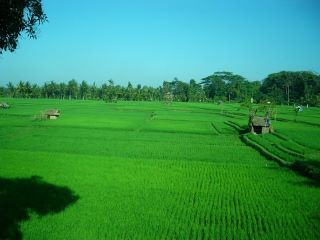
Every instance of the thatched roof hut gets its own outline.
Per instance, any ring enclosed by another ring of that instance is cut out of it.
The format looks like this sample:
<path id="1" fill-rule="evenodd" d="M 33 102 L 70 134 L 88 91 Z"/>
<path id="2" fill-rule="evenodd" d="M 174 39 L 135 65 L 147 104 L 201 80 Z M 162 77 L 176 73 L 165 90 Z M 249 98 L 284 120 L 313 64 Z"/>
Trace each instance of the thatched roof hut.
<path id="1" fill-rule="evenodd" d="M 1 102 L 0 104 L 0 108 L 2 108 L 6 109 L 10 108 L 10 105 L 4 102 Z"/>
<path id="2" fill-rule="evenodd" d="M 60 115 L 60 111 L 57 109 L 51 109 L 47 110 L 44 114 L 47 119 L 57 119 Z"/>
<path id="3" fill-rule="evenodd" d="M 257 126 L 266 127 L 270 126 L 269 122 L 267 118 L 263 117 L 253 116 L 255 117 L 251 118 L 251 122 L 253 126 Z"/>
<path id="4" fill-rule="evenodd" d="M 263 117 L 255 116 L 251 116 L 249 120 L 249 126 L 251 133 L 262 134 L 273 132 L 273 130 L 271 126 L 271 122 L 269 118 L 270 117 Z"/>

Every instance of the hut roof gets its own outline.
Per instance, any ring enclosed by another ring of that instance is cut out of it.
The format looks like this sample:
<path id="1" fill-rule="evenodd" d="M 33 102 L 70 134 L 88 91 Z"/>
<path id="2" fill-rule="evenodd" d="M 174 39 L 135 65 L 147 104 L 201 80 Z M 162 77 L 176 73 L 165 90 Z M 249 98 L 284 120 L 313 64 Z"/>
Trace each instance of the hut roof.
<path id="1" fill-rule="evenodd" d="M 3 102 L 1 102 L 0 105 L 1 108 L 9 108 L 10 107 L 7 103 Z"/>
<path id="2" fill-rule="evenodd" d="M 267 121 L 267 118 L 263 117 L 254 116 L 251 120 L 252 125 L 254 126 L 269 127 L 269 121 Z"/>
<path id="3" fill-rule="evenodd" d="M 50 116 L 60 116 L 60 111 L 57 109 L 50 109 L 46 111 L 45 114 L 45 115 Z"/>

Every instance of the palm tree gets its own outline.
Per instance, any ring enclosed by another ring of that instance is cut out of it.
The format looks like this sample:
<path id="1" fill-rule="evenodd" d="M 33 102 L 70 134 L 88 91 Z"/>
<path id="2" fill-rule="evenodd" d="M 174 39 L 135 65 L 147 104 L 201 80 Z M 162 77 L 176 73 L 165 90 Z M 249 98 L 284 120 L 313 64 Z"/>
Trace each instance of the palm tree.
<path id="1" fill-rule="evenodd" d="M 32 90 L 31 97 L 33 98 L 37 98 L 41 97 L 41 89 L 37 84 L 33 84 L 32 86 Z"/>
<path id="2" fill-rule="evenodd" d="M 65 83 L 60 83 L 59 86 L 59 93 L 60 99 L 64 99 L 65 97 L 65 95 L 67 87 Z"/>
<path id="3" fill-rule="evenodd" d="M 91 97 L 91 99 L 96 99 L 97 88 L 95 82 L 94 82 L 90 89 Z"/>
<path id="4" fill-rule="evenodd" d="M 30 97 L 32 93 L 32 89 L 31 84 L 27 81 L 25 84 L 25 97 L 29 98 Z"/>
<path id="5" fill-rule="evenodd" d="M 16 88 L 18 97 L 24 97 L 25 95 L 25 86 L 23 82 L 22 81 L 18 81 L 20 82 L 18 83 Z"/>
<path id="6" fill-rule="evenodd" d="M 76 96 L 78 89 L 78 85 L 75 79 L 72 79 L 72 80 L 68 82 L 68 86 L 67 89 L 69 96 L 69 100 L 73 98 L 76 98 Z"/>
<path id="7" fill-rule="evenodd" d="M 89 88 L 89 87 L 86 81 L 84 80 L 83 80 L 80 85 L 80 95 L 82 99 L 83 100 L 84 100 L 88 92 Z"/>
<path id="8" fill-rule="evenodd" d="M 9 82 L 7 85 L 8 91 L 9 91 L 9 95 L 11 98 L 14 97 L 15 92 L 15 88 L 13 84 L 11 83 L 13 82 Z"/>

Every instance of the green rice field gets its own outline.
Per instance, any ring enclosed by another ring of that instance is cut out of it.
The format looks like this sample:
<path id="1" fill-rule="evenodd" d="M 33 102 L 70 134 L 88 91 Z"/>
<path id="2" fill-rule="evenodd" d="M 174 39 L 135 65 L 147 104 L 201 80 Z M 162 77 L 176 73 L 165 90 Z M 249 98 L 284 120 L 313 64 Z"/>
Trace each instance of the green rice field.
<path id="1" fill-rule="evenodd" d="M 175 103 L 168 105 L 158 102 L 129 102 L 107 103 L 100 101 L 25 99 L 2 99 L 11 105 L 11 109 L 0 109 L 0 239 L 204 239 L 320 239 L 320 187 L 319 180 L 307 177 L 288 167 L 281 166 L 244 142 L 235 126 L 244 129 L 247 123 L 247 112 L 236 104 L 192 103 Z M 295 118 L 291 107 L 279 106 L 276 119 L 272 120 L 276 134 L 257 135 L 247 134 L 248 139 L 259 145 L 289 164 L 298 161 L 317 168 L 320 162 L 320 108 L 307 108 Z M 35 117 L 45 110 L 58 107 L 62 115 L 56 120 L 40 120 Z"/>

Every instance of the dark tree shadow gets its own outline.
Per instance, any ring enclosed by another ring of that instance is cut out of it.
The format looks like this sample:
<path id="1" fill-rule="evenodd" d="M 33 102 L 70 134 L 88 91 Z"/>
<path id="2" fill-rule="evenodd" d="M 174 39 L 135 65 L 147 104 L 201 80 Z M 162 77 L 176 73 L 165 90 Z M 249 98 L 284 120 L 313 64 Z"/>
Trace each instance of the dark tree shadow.
<path id="1" fill-rule="evenodd" d="M 11 240 L 22 239 L 22 235 L 19 225 L 21 221 L 29 219 L 29 211 L 34 212 L 42 216 L 52 213 L 57 213 L 62 211 L 69 205 L 75 202 L 80 198 L 76 195 L 67 187 L 56 186 L 52 184 L 44 182 L 41 178 L 42 177 L 34 176 L 30 178 L 20 178 L 12 179 L 0 178 L 0 240 Z"/>
<path id="2" fill-rule="evenodd" d="M 320 182 L 316 181 L 312 179 L 308 179 L 306 180 L 293 182 L 293 181 L 288 182 L 296 186 L 306 186 L 319 188 L 320 186 Z"/>
<path id="3" fill-rule="evenodd" d="M 320 223 L 320 214 L 316 214 L 318 215 L 314 215 L 313 218 L 314 219 Z"/>
<path id="4" fill-rule="evenodd" d="M 297 160 L 291 165 L 291 169 L 292 169 L 298 173 L 315 181 L 319 183 L 320 183 L 320 162 L 318 161 L 301 161 Z"/>

